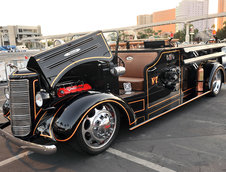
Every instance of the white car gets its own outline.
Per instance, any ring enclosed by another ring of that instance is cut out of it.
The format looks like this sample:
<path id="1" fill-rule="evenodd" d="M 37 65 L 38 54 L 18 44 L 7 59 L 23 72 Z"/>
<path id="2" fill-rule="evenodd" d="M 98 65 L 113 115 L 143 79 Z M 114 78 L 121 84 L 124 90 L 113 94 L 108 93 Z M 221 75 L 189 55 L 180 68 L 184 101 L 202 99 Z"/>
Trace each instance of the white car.
<path id="1" fill-rule="evenodd" d="M 29 49 L 27 47 L 22 45 L 23 46 L 17 46 L 16 49 L 17 52 L 25 52 Z"/>

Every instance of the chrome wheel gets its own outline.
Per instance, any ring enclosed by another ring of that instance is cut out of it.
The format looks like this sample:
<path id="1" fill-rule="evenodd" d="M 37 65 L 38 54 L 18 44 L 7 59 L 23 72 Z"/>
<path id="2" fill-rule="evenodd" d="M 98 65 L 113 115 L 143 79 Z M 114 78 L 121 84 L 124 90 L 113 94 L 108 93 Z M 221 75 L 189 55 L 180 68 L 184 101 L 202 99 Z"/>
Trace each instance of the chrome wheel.
<path id="1" fill-rule="evenodd" d="M 108 103 L 106 104 L 102 104 L 96 107 L 90 111 L 88 115 L 84 119 L 81 128 L 82 126 L 81 132 L 82 130 L 82 137 L 86 145 L 92 149 L 98 149 L 102 148 L 109 143 L 109 142 L 112 138 L 115 132 L 117 123 L 117 116 L 115 111 L 113 107 Z"/>
<path id="2" fill-rule="evenodd" d="M 220 91 L 222 83 L 222 75 L 220 70 L 218 70 L 215 75 L 213 81 L 212 86 L 212 90 L 215 95 L 217 95 Z"/>

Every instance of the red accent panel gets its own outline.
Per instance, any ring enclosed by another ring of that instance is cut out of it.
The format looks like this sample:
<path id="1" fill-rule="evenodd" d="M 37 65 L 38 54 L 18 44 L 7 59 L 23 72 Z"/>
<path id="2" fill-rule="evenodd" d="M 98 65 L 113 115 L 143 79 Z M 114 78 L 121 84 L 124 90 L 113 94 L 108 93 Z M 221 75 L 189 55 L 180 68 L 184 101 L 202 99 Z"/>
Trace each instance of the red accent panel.
<path id="1" fill-rule="evenodd" d="M 83 85 L 79 85 L 62 88 L 59 88 L 57 93 L 58 97 L 62 97 L 69 94 L 74 93 L 80 92 L 83 91 L 88 91 L 92 89 L 92 87 L 88 84 L 81 84 Z"/>

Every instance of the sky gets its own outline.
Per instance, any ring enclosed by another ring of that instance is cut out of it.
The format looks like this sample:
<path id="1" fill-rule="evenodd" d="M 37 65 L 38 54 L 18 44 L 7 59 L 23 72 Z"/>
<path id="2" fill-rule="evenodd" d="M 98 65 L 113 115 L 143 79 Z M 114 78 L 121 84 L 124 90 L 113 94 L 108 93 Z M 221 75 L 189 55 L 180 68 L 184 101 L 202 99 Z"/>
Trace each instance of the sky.
<path id="1" fill-rule="evenodd" d="M 1 13 L 0 26 L 13 25 L 25 25 L 30 26 L 37 25 L 41 25 L 43 35 L 50 35 L 70 33 L 82 32 L 116 28 L 120 27 L 133 26 L 137 24 L 137 15 L 148 14 L 152 14 L 153 12 L 175 8 L 181 0 L 112 0 L 110 1 L 104 0 L 34 0 L 0 0 L 0 11 Z M 210 14 L 217 12 L 217 0 L 210 0 L 210 8 L 209 10 Z"/>

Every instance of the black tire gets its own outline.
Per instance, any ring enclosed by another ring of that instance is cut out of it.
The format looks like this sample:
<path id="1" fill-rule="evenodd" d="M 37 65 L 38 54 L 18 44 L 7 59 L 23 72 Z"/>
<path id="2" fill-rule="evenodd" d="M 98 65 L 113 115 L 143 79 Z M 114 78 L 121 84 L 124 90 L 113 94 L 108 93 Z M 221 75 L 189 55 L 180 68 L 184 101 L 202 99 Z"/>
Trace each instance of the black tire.
<path id="1" fill-rule="evenodd" d="M 109 103 L 105 103 L 99 105 L 95 107 L 89 112 L 80 125 L 77 132 L 75 136 L 76 145 L 77 147 L 78 145 L 77 150 L 79 149 L 89 154 L 94 155 L 98 154 L 106 150 L 112 143 L 115 139 L 117 137 L 120 126 L 120 116 L 117 109 Z"/>
<path id="2" fill-rule="evenodd" d="M 222 84 L 223 75 L 221 70 L 219 69 L 215 71 L 213 78 L 211 82 L 211 91 L 209 95 L 213 97 L 216 97 L 218 94 L 219 96 L 219 94 L 221 90 Z"/>

